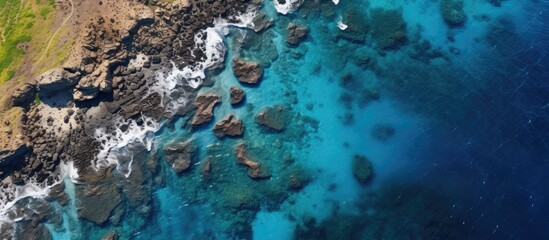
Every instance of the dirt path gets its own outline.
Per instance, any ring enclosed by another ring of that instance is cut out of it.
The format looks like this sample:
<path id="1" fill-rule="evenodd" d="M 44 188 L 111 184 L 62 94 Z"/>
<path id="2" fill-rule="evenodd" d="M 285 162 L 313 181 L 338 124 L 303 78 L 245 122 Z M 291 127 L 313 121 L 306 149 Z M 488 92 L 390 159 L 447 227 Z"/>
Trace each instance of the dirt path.
<path id="1" fill-rule="evenodd" d="M 15 17 L 13 18 L 9 18 L 8 21 L 5 26 L 8 27 L 13 19 L 14 21 L 14 25 L 17 24 L 17 21 L 20 14 L 23 8 L 25 1 L 26 0 L 22 0 L 20 4 L 19 9 Z M 6 41 L 6 35 L 9 35 L 10 32 L 6 33 L 5 31 L 7 30 L 3 29 L 0 35 L 2 43 Z M 12 3 L 7 3 L 10 4 Z M 8 15 L 10 14 L 9 12 Z"/>
<path id="2" fill-rule="evenodd" d="M 54 39 L 58 33 L 66 24 L 70 19 L 72 16 L 74 12 L 74 4 L 72 0 L 69 0 L 71 7 L 71 11 L 70 13 L 65 19 L 60 26 L 59 26 L 50 39 L 44 51 L 38 60 L 34 63 L 32 69 L 31 67 L 31 72 L 33 72 L 35 67 L 36 66 L 43 60 L 49 49 Z"/>

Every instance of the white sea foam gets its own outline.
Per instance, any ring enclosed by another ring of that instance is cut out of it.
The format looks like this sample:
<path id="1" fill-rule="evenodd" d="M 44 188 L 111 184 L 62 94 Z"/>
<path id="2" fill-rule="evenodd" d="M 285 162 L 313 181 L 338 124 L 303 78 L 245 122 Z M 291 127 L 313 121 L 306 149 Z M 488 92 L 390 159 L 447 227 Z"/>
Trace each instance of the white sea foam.
<path id="1" fill-rule="evenodd" d="M 21 220 L 20 218 L 10 219 L 9 213 L 15 211 L 14 207 L 20 200 L 28 198 L 39 199 L 43 198 L 49 195 L 50 189 L 54 186 L 62 183 L 63 179 L 68 178 L 73 182 L 76 183 L 79 176 L 78 171 L 74 166 L 74 162 L 70 161 L 66 163 L 61 161 L 57 171 L 59 174 L 51 185 L 46 182 L 39 183 L 35 178 L 28 179 L 25 184 L 21 186 L 12 184 L 8 184 L 7 187 L 0 190 L 0 225 L 7 224 Z"/>
<path id="2" fill-rule="evenodd" d="M 206 59 L 191 66 L 186 66 L 182 69 L 178 69 L 172 61 L 172 68 L 170 72 L 166 73 L 160 72 L 156 73 L 155 83 L 150 89 L 150 91 L 162 94 L 164 108 L 166 112 L 176 113 L 179 108 L 185 106 L 190 100 L 186 97 L 190 94 L 177 86 L 188 86 L 194 89 L 199 88 L 202 84 L 206 76 L 206 71 L 211 68 L 222 65 L 225 57 L 226 49 L 225 45 L 223 41 L 223 37 L 228 34 L 231 27 L 246 28 L 254 29 L 255 26 L 253 22 L 258 13 L 256 9 L 252 9 L 240 15 L 230 19 L 216 18 L 214 21 L 214 26 L 198 32 L 195 37 L 195 48 L 201 49 L 205 53 Z M 202 39 L 205 34 L 206 39 Z"/>
<path id="3" fill-rule="evenodd" d="M 285 0 L 285 2 L 284 3 L 280 3 L 279 0 L 273 0 L 274 6 L 278 13 L 285 15 L 289 13 L 294 12 L 302 4 L 303 0 Z"/>
<path id="4" fill-rule="evenodd" d="M 195 48 L 201 49 L 205 53 L 205 58 L 201 61 L 193 65 L 186 66 L 180 70 L 173 61 L 171 71 L 165 72 L 157 72 L 155 78 L 155 82 L 149 90 L 149 94 L 156 92 L 162 96 L 162 105 L 167 113 L 171 113 L 175 114 L 179 108 L 186 105 L 189 101 L 188 94 L 183 87 L 187 86 L 195 89 L 200 87 L 206 76 L 206 71 L 211 68 L 222 65 L 224 60 L 226 49 L 223 39 L 224 35 L 229 34 L 229 27 L 254 28 L 253 20 L 257 14 L 257 9 L 251 9 L 245 13 L 228 20 L 220 18 L 214 20 L 214 26 L 200 31 L 194 36 L 195 44 Z M 133 120 L 125 121 L 120 118 L 114 133 L 107 133 L 106 129 L 97 129 L 95 135 L 98 141 L 103 142 L 96 161 L 92 166 L 96 170 L 112 165 L 116 166 L 118 171 L 127 177 L 131 174 L 131 164 L 133 161 L 132 151 L 128 149 L 135 144 L 139 144 L 144 146 L 150 151 L 152 147 L 154 134 L 161 127 L 161 123 L 158 123 L 151 119 L 143 119 L 144 124 L 140 126 Z M 123 131 L 119 129 L 123 124 L 127 124 L 127 130 Z"/>
<path id="5" fill-rule="evenodd" d="M 160 128 L 160 124 L 151 119 L 143 118 L 143 124 L 140 126 L 134 119 L 126 121 L 119 119 L 116 129 L 113 133 L 108 134 L 104 128 L 97 129 L 95 135 L 98 141 L 102 142 L 101 149 L 97 156 L 97 161 L 91 166 L 96 170 L 110 166 L 115 165 L 118 171 L 127 176 L 131 173 L 131 159 L 133 159 L 131 151 L 128 151 L 127 147 L 133 144 L 139 144 L 146 147 L 147 151 L 152 148 L 152 139 L 156 131 Z M 122 131 L 120 128 L 123 124 L 127 125 L 126 131 Z M 130 161 L 120 161 L 126 158 L 130 158 Z"/>
<path id="6" fill-rule="evenodd" d="M 70 181 L 74 183 L 78 183 L 79 182 L 78 179 L 79 177 L 78 170 L 74 165 L 74 161 L 64 162 L 62 160 L 59 166 L 61 178 L 62 180 L 64 177 L 68 177 Z"/>
<path id="7" fill-rule="evenodd" d="M 345 30 L 348 28 L 348 24 L 347 26 L 346 24 L 341 21 L 343 20 L 339 20 L 337 23 L 339 29 L 341 30 Z"/>

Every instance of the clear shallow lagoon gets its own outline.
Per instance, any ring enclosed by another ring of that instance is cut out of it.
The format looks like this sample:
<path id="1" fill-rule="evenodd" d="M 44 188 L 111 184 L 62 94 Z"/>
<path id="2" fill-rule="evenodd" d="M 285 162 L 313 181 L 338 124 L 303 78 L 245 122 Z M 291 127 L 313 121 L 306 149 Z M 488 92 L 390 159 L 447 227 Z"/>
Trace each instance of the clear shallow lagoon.
<path id="1" fill-rule="evenodd" d="M 465 21 L 461 26 L 450 26 L 441 18 L 439 1 L 342 1 L 337 6 L 330 1 L 306 1 L 297 12 L 286 15 L 277 14 L 271 2 L 264 2 L 264 10 L 273 20 L 273 26 L 259 33 L 234 27 L 224 40 L 228 49 L 225 68 L 213 78 L 213 86 L 203 86 L 200 92 L 221 94 L 223 102 L 215 108 L 215 119 L 208 125 L 191 131 L 183 119 L 175 119 L 155 134 L 153 151 L 135 158 L 132 174 L 137 174 L 152 155 L 162 158 L 162 147 L 173 142 L 194 138 L 199 147 L 199 158 L 190 172 L 177 175 L 164 160 L 159 161 L 160 173 L 143 184 L 151 198 L 149 218 L 136 214 L 143 209 L 126 202 L 123 217 L 118 225 L 108 224 L 98 227 L 88 222 L 76 220 L 75 206 L 56 207 L 65 212 L 62 229 L 52 229 L 55 239 L 97 239 L 115 229 L 123 239 L 231 239 L 235 238 L 280 239 L 543 239 L 548 237 L 549 207 L 547 202 L 549 161 L 549 63 L 547 56 L 549 37 L 549 3 L 542 1 L 503 0 L 500 7 L 494 1 L 464 0 Z M 210 128 L 229 112 L 244 120 L 244 139 L 252 156 L 272 171 L 269 180 L 252 180 L 246 174 L 246 168 L 236 164 L 233 146 L 242 139 L 216 139 Z M 265 68 L 263 79 L 258 86 L 241 86 L 234 76 L 230 63 L 235 55 L 261 63 Z M 263 108 L 283 104 L 287 113 L 287 128 L 281 133 L 265 130 L 254 122 L 254 115 Z M 353 159 L 357 154 L 371 160 L 374 173 L 371 181 L 361 185 L 353 175 Z M 289 46 L 285 41 L 289 21 L 309 28 L 308 37 L 299 46 Z M 235 108 L 229 104 L 228 88 L 240 85 L 246 93 L 246 101 Z M 205 157 L 211 158 L 214 177 L 205 180 L 199 172 Z M 298 178 L 304 184 L 298 189 L 288 189 L 289 176 Z M 338 20 L 349 26 L 345 31 L 338 28 Z M 384 49 L 382 41 L 394 42 Z M 405 28 L 394 27 L 404 22 Z"/>

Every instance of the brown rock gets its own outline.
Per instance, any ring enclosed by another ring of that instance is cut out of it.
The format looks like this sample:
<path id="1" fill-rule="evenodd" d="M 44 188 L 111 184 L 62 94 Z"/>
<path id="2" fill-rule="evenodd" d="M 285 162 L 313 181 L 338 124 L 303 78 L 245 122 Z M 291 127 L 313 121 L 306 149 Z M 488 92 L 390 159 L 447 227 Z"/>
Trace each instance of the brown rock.
<path id="1" fill-rule="evenodd" d="M 213 117 L 213 109 L 215 105 L 219 102 L 220 102 L 220 97 L 214 94 L 208 94 L 206 95 L 201 95 L 197 96 L 195 100 L 193 105 L 197 108 L 197 110 L 191 122 L 191 125 L 196 126 L 203 124 L 210 121 Z"/>
<path id="2" fill-rule="evenodd" d="M 295 24 L 294 23 L 290 23 L 287 28 L 288 32 L 288 35 L 286 40 L 289 44 L 293 45 L 297 45 L 302 41 L 304 40 L 308 32 L 308 28 L 306 27 L 299 27 Z"/>
<path id="3" fill-rule="evenodd" d="M 205 177 L 208 176 L 211 172 L 211 160 L 208 158 L 203 161 L 201 171 L 201 175 Z"/>
<path id="4" fill-rule="evenodd" d="M 272 107 L 267 107 L 261 110 L 255 117 L 255 121 L 260 125 L 276 131 L 283 131 L 286 125 L 286 119 L 285 107 L 280 105 Z"/>
<path id="5" fill-rule="evenodd" d="M 113 232 L 110 232 L 101 239 L 103 240 L 118 240 L 119 238 L 119 234 L 115 231 L 111 231 Z"/>
<path id="6" fill-rule="evenodd" d="M 237 58 L 235 58 L 232 65 L 234 74 L 241 83 L 250 84 L 256 84 L 261 78 L 263 74 L 263 70 L 261 66 L 257 63 L 252 62 L 248 62 Z"/>
<path id="7" fill-rule="evenodd" d="M 240 88 L 236 86 L 232 86 L 230 89 L 230 103 L 234 105 L 241 103 L 245 96 L 245 92 Z"/>
<path id="8" fill-rule="evenodd" d="M 177 173 L 180 173 L 191 168 L 191 164 L 196 157 L 198 150 L 198 148 L 191 139 L 186 141 L 172 144 L 167 146 L 163 149 L 166 155 L 166 160 Z"/>
<path id="9" fill-rule="evenodd" d="M 241 136 L 243 133 L 243 126 L 242 121 L 241 119 L 237 119 L 233 114 L 228 114 L 225 118 L 221 120 L 214 126 L 213 131 L 216 136 L 216 137 L 221 138 L 220 139 L 225 137 L 226 136 L 234 137 Z"/>
<path id="10" fill-rule="evenodd" d="M 266 178 L 270 177 L 270 173 L 257 162 L 250 159 L 247 155 L 246 150 L 247 152 L 246 145 L 243 143 L 239 143 L 236 148 L 235 151 L 238 163 L 245 165 L 249 168 L 248 171 L 248 176 L 254 179 L 257 179 Z"/>
<path id="11" fill-rule="evenodd" d="M 84 101 L 92 99 L 96 97 L 101 92 L 108 92 L 112 91 L 112 84 L 113 78 L 111 70 L 110 71 L 111 66 L 114 62 L 105 61 L 95 69 L 92 73 L 81 78 L 74 90 L 73 94 L 73 98 L 77 101 Z"/>

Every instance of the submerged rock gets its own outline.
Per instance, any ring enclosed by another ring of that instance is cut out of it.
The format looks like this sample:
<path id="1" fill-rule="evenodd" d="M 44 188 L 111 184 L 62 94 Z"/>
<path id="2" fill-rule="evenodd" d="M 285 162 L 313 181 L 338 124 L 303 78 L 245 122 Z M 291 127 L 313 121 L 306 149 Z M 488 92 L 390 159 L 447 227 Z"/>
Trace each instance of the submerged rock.
<path id="1" fill-rule="evenodd" d="M 242 102 L 245 96 L 245 92 L 240 88 L 236 86 L 232 86 L 230 89 L 230 102 L 233 106 Z"/>
<path id="2" fill-rule="evenodd" d="M 217 123 L 215 125 L 213 129 L 214 134 L 220 139 L 226 137 L 224 136 L 234 137 L 241 136 L 243 133 L 243 124 L 241 119 L 237 119 L 235 115 L 231 114 L 229 114 L 224 118 Z"/>
<path id="3" fill-rule="evenodd" d="M 377 44 L 380 49 L 388 49 L 395 48 L 406 40 L 406 25 L 404 20 L 403 20 L 401 12 L 394 10 L 386 10 L 379 8 L 371 10 L 371 32 Z"/>
<path id="4" fill-rule="evenodd" d="M 187 170 L 191 168 L 191 163 L 195 160 L 198 150 L 198 148 L 191 139 L 186 141 L 169 145 L 163 148 L 166 155 L 166 159 L 175 172 L 180 173 Z"/>
<path id="5" fill-rule="evenodd" d="M 355 155 L 353 159 L 352 168 L 352 172 L 355 178 L 361 183 L 366 183 L 370 181 L 373 176 L 373 169 L 372 164 L 365 156 L 359 155 Z"/>
<path id="6" fill-rule="evenodd" d="M 285 107 L 280 105 L 272 107 L 267 107 L 261 110 L 255 117 L 255 122 L 260 125 L 279 132 L 284 130 L 286 126 L 286 116 Z"/>
<path id="7" fill-rule="evenodd" d="M 465 21 L 466 17 L 463 8 L 463 4 L 464 4 L 462 0 L 442 0 L 440 3 L 440 8 L 441 14 L 443 18 L 446 23 L 452 26 L 462 26 Z"/>
<path id="8" fill-rule="evenodd" d="M 372 137 L 373 137 L 378 140 L 382 141 L 386 141 L 387 140 L 395 134 L 395 128 L 387 124 L 378 124 L 374 126 L 371 132 Z"/>
<path id="9" fill-rule="evenodd" d="M 234 58 L 233 61 L 232 65 L 234 74 L 237 78 L 239 82 L 254 85 L 252 84 L 257 84 L 258 82 L 261 78 L 263 74 L 263 70 L 262 68 L 258 63 L 250 62 L 245 61 L 238 58 Z"/>
<path id="10" fill-rule="evenodd" d="M 210 121 L 213 117 L 213 109 L 215 105 L 219 102 L 220 102 L 220 97 L 215 94 L 208 94 L 204 95 L 201 95 L 197 96 L 193 104 L 197 109 L 195 114 L 191 122 L 191 125 L 196 126 L 203 124 Z"/>
<path id="11" fill-rule="evenodd" d="M 115 231 L 111 231 L 113 232 L 110 232 L 103 237 L 102 240 L 118 240 L 119 238 L 119 234 Z"/>
<path id="12" fill-rule="evenodd" d="M 80 217 L 100 225 L 107 222 L 117 206 L 122 203 L 122 199 L 115 185 L 109 182 L 105 184 L 91 187 L 85 186 L 77 187 L 78 211 L 79 218 Z"/>
<path id="13" fill-rule="evenodd" d="M 245 165 L 249 168 L 248 172 L 248 176 L 254 179 L 266 178 L 270 177 L 270 173 L 263 167 L 261 167 L 261 164 L 249 158 L 247 154 L 247 148 L 245 144 L 243 143 L 239 143 L 236 148 L 235 151 L 238 163 Z"/>
<path id="14" fill-rule="evenodd" d="M 300 27 L 293 23 L 289 23 L 287 28 L 288 34 L 287 39 L 286 37 L 286 42 L 292 45 L 297 45 L 306 38 L 306 37 L 308 33 L 308 28 L 306 27 Z"/>
<path id="15" fill-rule="evenodd" d="M 341 23 L 345 24 L 346 28 L 339 31 L 337 37 L 345 39 L 352 42 L 360 43 L 364 43 L 368 29 L 368 24 L 367 19 L 365 14 L 361 10 L 363 9 L 350 9 L 343 14 L 343 18 Z"/>

